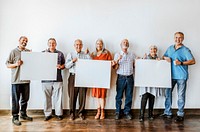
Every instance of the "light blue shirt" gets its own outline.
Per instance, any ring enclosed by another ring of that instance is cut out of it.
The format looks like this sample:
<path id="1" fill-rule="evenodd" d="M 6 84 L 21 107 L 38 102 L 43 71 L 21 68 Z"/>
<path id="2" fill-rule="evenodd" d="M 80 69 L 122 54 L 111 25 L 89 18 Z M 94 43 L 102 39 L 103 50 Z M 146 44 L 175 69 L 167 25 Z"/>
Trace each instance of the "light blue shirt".
<path id="1" fill-rule="evenodd" d="M 89 54 L 90 53 L 86 54 L 82 51 L 79 53 L 75 51 L 75 52 L 68 53 L 65 63 L 65 67 L 70 70 L 68 71 L 71 73 L 76 73 L 76 63 L 72 63 L 74 62 L 72 61 L 74 58 L 83 59 L 91 59 Z"/>
<path id="2" fill-rule="evenodd" d="M 164 55 L 166 57 L 167 57 L 171 58 L 172 78 L 173 79 L 184 79 L 184 80 L 188 79 L 188 65 L 176 65 L 173 63 L 177 58 L 180 62 L 189 61 L 187 60 L 192 60 L 194 58 L 190 50 L 190 49 L 185 46 L 184 45 L 180 47 L 180 48 L 176 50 L 175 47 L 175 45 L 171 45 L 167 50 Z"/>

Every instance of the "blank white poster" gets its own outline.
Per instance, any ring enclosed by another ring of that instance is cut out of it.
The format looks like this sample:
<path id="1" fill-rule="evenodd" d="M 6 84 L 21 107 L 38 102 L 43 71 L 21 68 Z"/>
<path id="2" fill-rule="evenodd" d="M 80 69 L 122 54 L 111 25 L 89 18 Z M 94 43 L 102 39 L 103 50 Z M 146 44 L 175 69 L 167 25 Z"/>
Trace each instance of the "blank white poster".
<path id="1" fill-rule="evenodd" d="M 135 63 L 135 86 L 142 87 L 154 87 L 167 88 L 171 88 L 171 63 L 170 63 L 165 60 L 159 60 L 161 61 L 156 60 L 138 59 L 137 59 Z"/>
<path id="2" fill-rule="evenodd" d="M 75 83 L 75 87 L 86 87 L 93 88 L 91 87 L 101 88 L 105 88 L 110 89 L 111 73 L 111 61 L 95 60 L 91 60 L 79 59 L 76 63 L 76 68 Z"/>
<path id="3" fill-rule="evenodd" d="M 23 61 L 23 65 L 21 65 L 20 78 L 22 80 L 56 80 L 57 78 L 57 60 L 58 54 L 56 53 L 38 52 L 22 52 L 21 55 L 21 60 Z"/>

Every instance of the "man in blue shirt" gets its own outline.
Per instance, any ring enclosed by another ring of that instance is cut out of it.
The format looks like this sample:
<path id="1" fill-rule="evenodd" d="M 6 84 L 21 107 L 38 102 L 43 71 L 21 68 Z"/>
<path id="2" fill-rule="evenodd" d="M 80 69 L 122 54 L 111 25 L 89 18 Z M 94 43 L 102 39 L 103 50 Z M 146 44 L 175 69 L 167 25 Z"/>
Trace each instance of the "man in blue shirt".
<path id="1" fill-rule="evenodd" d="M 177 84 L 178 102 L 178 108 L 177 117 L 175 118 L 175 122 L 182 122 L 184 119 L 184 114 L 185 98 L 186 88 L 188 76 L 188 65 L 192 65 L 195 64 L 195 60 L 190 50 L 190 49 L 183 45 L 184 35 L 182 32 L 176 32 L 174 35 L 175 45 L 172 45 L 168 48 L 163 57 L 163 59 L 168 60 L 166 61 L 171 62 L 172 80 L 172 88 L 167 88 L 166 91 L 165 110 L 163 115 L 162 113 L 162 116 L 170 119 L 171 118 L 172 118 L 171 106 L 172 102 L 172 92 L 176 84 Z"/>

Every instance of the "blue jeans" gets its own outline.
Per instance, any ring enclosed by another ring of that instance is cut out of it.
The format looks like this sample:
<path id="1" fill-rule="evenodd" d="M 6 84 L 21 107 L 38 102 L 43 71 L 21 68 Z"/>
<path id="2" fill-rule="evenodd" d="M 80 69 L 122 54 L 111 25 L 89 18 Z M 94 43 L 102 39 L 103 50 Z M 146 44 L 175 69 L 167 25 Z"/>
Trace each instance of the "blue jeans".
<path id="1" fill-rule="evenodd" d="M 164 114 L 168 115 L 172 115 L 171 107 L 172 103 L 172 93 L 175 86 L 177 83 L 178 102 L 177 100 L 178 105 L 178 109 L 177 116 L 182 116 L 183 118 L 184 114 L 185 98 L 186 89 L 187 81 L 188 80 L 178 79 L 172 79 L 172 88 L 167 88 L 166 91 L 165 107 L 165 109 Z"/>
<path id="2" fill-rule="evenodd" d="M 123 113 L 126 114 L 130 113 L 132 104 L 132 98 L 133 94 L 134 82 L 133 75 L 127 76 L 118 75 L 116 85 L 116 93 L 117 91 L 116 100 L 116 113 L 120 113 L 121 111 L 122 100 L 124 91 L 125 91 L 125 104 Z"/>
<path id="3" fill-rule="evenodd" d="M 25 115 L 26 115 L 27 103 L 29 99 L 30 84 L 28 83 L 24 84 L 12 84 L 12 113 L 13 117 L 19 118 L 18 117 L 18 115 L 20 107 L 19 102 L 19 101 L 21 97 L 20 105 L 21 103 L 21 108 L 20 112 L 22 116 Z"/>

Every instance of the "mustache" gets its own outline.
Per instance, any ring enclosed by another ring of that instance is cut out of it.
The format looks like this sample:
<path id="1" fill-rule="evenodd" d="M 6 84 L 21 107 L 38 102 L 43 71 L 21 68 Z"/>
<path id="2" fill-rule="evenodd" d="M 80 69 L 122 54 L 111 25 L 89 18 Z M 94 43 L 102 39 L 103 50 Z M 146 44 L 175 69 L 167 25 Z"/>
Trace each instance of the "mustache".
<path id="1" fill-rule="evenodd" d="M 26 46 L 28 44 L 25 42 L 21 44 L 24 46 Z"/>

